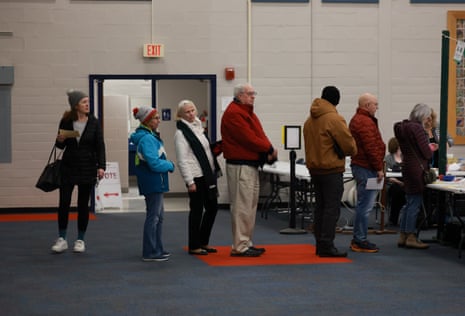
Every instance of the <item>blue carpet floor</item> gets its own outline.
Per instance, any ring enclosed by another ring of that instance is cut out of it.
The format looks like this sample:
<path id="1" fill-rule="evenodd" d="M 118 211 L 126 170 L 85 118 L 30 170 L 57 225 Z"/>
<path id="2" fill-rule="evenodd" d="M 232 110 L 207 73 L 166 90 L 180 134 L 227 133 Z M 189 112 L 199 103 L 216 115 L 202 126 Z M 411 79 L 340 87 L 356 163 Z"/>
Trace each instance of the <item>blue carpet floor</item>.
<path id="1" fill-rule="evenodd" d="M 350 264 L 308 264 L 249 266 L 211 266 L 185 252 L 187 236 L 187 212 L 168 212 L 165 219 L 164 234 L 165 247 L 173 254 L 168 262 L 141 262 L 142 227 L 145 215 L 141 213 L 123 214 L 97 214 L 97 218 L 90 222 L 87 237 L 87 253 L 75 254 L 70 251 L 59 255 L 52 255 L 49 250 L 57 232 L 55 221 L 0 223 L 0 247 L 2 251 L 0 275 L 0 315 L 170 315 L 389 315 L 463 315 L 465 311 L 465 259 L 459 259 L 455 248 L 432 243 L 429 250 L 409 250 L 396 248 L 397 235 L 370 235 L 370 240 L 380 245 L 381 251 L 375 254 L 352 253 L 348 248 L 351 238 L 351 234 L 337 234 L 336 245 L 341 249 L 349 251 Z M 254 239 L 257 244 L 315 244 L 312 234 L 290 235 L 279 234 L 280 230 L 287 227 L 287 217 L 271 213 L 267 221 L 258 215 Z M 220 210 L 211 239 L 211 245 L 228 246 L 231 242 L 231 233 L 229 211 Z M 69 238 L 71 245 L 76 234 L 76 221 L 70 221 Z M 435 234 L 434 230 L 422 232 L 422 237 L 428 239 Z"/>

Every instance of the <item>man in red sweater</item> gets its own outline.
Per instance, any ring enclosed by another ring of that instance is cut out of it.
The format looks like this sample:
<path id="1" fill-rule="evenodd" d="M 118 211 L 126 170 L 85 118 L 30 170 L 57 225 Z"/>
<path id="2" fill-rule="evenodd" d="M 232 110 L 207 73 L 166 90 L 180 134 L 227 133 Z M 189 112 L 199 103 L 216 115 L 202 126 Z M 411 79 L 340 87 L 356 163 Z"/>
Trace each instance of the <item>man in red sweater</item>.
<path id="1" fill-rule="evenodd" d="M 353 231 L 353 239 L 350 246 L 352 251 L 373 253 L 379 251 L 378 247 L 367 239 L 369 213 L 373 208 L 378 194 L 378 190 L 367 190 L 366 185 L 369 178 L 376 178 L 378 182 L 383 181 L 384 177 L 384 159 L 386 148 L 385 144 L 382 139 L 378 126 L 378 121 L 375 115 L 378 108 L 378 100 L 374 95 L 366 93 L 359 96 L 358 107 L 356 113 L 352 118 L 349 124 L 349 129 L 357 144 L 357 153 L 351 157 L 351 169 L 357 185 L 357 203 L 355 209 L 355 217 Z"/>
<path id="2" fill-rule="evenodd" d="M 226 160 L 226 170 L 229 193 L 232 225 L 233 243 L 231 256 L 250 257 L 257 257 L 264 253 L 266 249 L 254 247 L 252 240 L 259 194 L 259 177 L 258 168 L 265 163 L 271 163 L 277 160 L 277 152 L 266 135 L 258 118 L 253 111 L 256 92 L 250 84 L 242 84 L 234 87 L 234 100 L 229 104 L 222 117 L 221 128 L 223 155 Z"/>

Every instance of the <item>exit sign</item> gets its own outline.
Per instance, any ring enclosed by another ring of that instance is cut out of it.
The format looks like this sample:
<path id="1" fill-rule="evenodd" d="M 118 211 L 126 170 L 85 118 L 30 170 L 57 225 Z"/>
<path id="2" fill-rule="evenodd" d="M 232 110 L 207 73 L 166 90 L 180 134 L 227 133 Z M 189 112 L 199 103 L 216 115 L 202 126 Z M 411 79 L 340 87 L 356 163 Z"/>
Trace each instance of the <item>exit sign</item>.
<path id="1" fill-rule="evenodd" d="M 153 58 L 158 57 L 164 57 L 164 45 L 162 44 L 145 44 L 144 47 L 143 52 L 143 56 L 145 57 L 149 57 Z"/>

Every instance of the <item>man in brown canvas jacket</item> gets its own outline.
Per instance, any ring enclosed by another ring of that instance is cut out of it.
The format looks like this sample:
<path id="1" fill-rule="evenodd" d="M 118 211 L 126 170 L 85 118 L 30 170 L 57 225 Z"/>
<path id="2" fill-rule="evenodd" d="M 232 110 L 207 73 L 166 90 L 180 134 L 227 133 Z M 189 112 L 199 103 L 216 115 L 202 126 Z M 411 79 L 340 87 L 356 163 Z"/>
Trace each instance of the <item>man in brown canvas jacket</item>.
<path id="1" fill-rule="evenodd" d="M 309 118 L 305 121 L 304 130 L 306 164 L 311 176 L 315 192 L 316 205 L 314 219 L 314 234 L 316 242 L 316 254 L 322 257 L 345 257 L 348 253 L 339 251 L 334 245 L 336 225 L 340 215 L 340 203 L 343 193 L 343 174 L 345 170 L 345 156 L 355 154 L 357 149 L 355 142 L 347 126 L 345 119 L 337 112 L 336 108 L 340 99 L 340 92 L 335 86 L 328 86 L 323 89 L 321 98 L 316 98 L 311 105 Z"/>

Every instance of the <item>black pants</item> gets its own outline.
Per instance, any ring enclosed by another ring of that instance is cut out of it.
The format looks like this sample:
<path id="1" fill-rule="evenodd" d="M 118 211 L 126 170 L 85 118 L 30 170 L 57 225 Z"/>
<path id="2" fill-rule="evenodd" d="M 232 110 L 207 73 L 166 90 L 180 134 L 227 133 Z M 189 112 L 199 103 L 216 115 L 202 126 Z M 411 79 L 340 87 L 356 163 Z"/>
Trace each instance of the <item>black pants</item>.
<path id="1" fill-rule="evenodd" d="M 77 203 L 78 217 L 78 231 L 85 232 L 87 228 L 89 220 L 89 216 L 90 206 L 89 208 L 90 195 L 92 190 L 93 184 L 79 184 L 78 187 L 78 199 Z M 68 225 L 69 214 L 71 202 L 72 194 L 75 184 L 63 184 L 60 188 L 59 200 L 58 217 L 58 222 L 59 230 L 66 230 Z"/>
<path id="2" fill-rule="evenodd" d="M 189 208 L 190 206 L 188 229 L 189 249 L 197 249 L 203 246 L 208 245 L 213 225 L 216 217 L 218 206 L 216 191 L 209 190 L 204 177 L 194 179 L 197 190 L 196 192 L 189 192 Z"/>
<path id="3" fill-rule="evenodd" d="M 341 200 L 344 188 L 343 185 L 343 175 L 339 173 L 338 174 L 318 175 L 312 175 L 311 178 L 314 186 L 316 203 L 314 218 L 314 234 L 316 241 L 317 249 L 322 250 L 331 249 L 334 245 L 336 227 L 340 214 Z"/>

